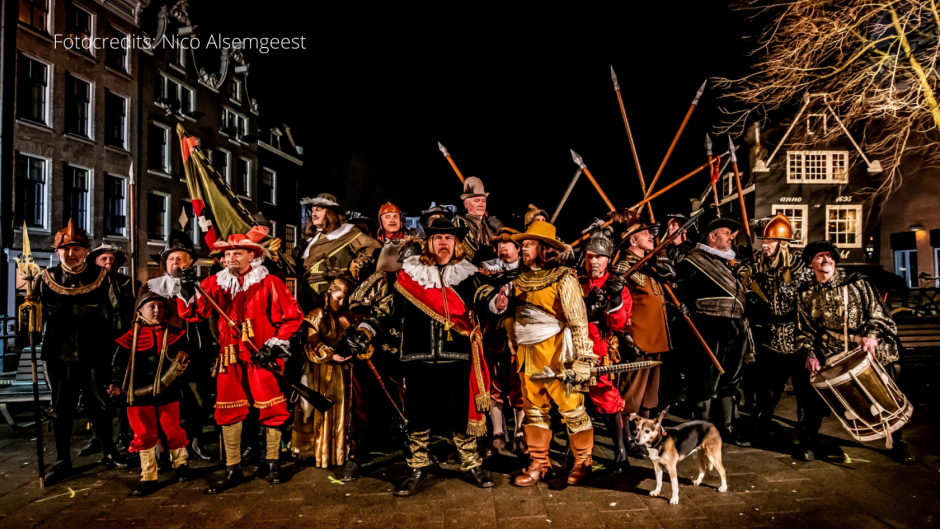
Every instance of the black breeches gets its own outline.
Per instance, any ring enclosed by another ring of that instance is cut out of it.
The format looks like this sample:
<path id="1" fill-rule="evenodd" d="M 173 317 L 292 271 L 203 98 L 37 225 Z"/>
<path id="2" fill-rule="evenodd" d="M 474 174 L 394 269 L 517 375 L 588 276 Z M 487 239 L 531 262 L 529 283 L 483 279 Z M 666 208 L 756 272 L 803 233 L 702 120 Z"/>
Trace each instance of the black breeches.
<path id="1" fill-rule="evenodd" d="M 96 436 L 99 440 L 105 453 L 113 451 L 113 428 L 110 401 L 106 391 L 111 381 L 111 365 L 94 366 L 88 363 L 67 363 L 56 361 L 47 361 L 46 365 L 51 387 L 53 410 L 55 414 L 54 429 L 58 460 L 68 461 L 69 447 L 80 394 L 84 408 L 91 420 Z"/>
<path id="2" fill-rule="evenodd" d="M 467 422 L 470 403 L 469 391 L 470 364 L 466 361 L 456 361 L 445 363 L 432 363 L 413 361 L 404 364 L 405 387 L 404 402 L 404 412 L 408 420 L 407 431 L 411 433 L 420 432 L 438 428 L 449 436 L 452 432 L 465 433 L 467 429 Z"/>

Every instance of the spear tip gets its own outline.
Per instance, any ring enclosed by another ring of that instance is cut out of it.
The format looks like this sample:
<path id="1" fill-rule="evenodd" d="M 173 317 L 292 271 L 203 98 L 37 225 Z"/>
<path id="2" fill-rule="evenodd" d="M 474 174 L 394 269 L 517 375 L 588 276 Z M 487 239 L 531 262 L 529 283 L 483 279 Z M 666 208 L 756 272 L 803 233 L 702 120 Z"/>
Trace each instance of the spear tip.
<path id="1" fill-rule="evenodd" d="M 614 85 L 615 91 L 619 91 L 620 89 L 617 76 L 612 65 L 610 67 L 611 73 L 611 77 Z"/>
<path id="2" fill-rule="evenodd" d="M 735 145 L 734 144 L 732 139 L 729 134 L 728 138 L 729 142 L 729 146 L 730 158 L 733 163 L 737 162 Z"/>
<path id="3" fill-rule="evenodd" d="M 701 86 L 696 93 L 696 95 L 692 103 L 692 105 L 697 105 L 701 96 L 702 96 L 706 87 L 707 83 L 707 78 L 702 84 Z"/>
<path id="4" fill-rule="evenodd" d="M 705 145 L 707 153 L 710 157 L 713 153 L 713 144 L 709 134 L 707 132 L 705 135 Z"/>
<path id="5" fill-rule="evenodd" d="M 448 156 L 448 152 L 445 146 L 443 146 L 439 141 L 438 143 L 438 147 L 444 156 Z"/>
<path id="6" fill-rule="evenodd" d="M 583 168 L 584 164 L 582 159 L 578 153 L 577 153 L 572 149 L 569 151 L 571 152 L 573 161 L 578 165 Z"/>

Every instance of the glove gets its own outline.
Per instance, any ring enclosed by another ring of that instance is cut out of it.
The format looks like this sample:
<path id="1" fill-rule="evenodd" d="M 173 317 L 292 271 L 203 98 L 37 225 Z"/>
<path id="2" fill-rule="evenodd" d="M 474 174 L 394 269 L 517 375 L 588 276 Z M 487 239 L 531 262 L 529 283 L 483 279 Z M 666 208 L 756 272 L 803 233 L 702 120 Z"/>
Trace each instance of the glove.
<path id="1" fill-rule="evenodd" d="M 682 315 L 685 316 L 689 316 L 690 312 L 686 304 L 681 302 L 680 303 L 677 307 L 678 312 Z"/>
<path id="2" fill-rule="evenodd" d="M 195 270 L 192 268 L 182 268 L 178 270 L 178 274 L 180 281 L 180 296 L 186 300 L 192 299 L 196 293 L 196 285 L 197 279 Z"/>
<path id="3" fill-rule="evenodd" d="M 368 349 L 368 346 L 372 338 L 370 333 L 366 329 L 357 327 L 353 330 L 347 332 L 346 343 L 349 350 L 349 354 L 361 355 L 366 353 Z"/>
<path id="4" fill-rule="evenodd" d="M 630 362 L 635 361 L 647 353 L 637 346 L 634 341 L 632 336 L 628 333 L 624 333 L 621 342 L 621 350 Z"/>
<path id="5" fill-rule="evenodd" d="M 588 295 L 585 301 L 587 312 L 588 320 L 594 322 L 600 321 L 603 316 L 603 311 L 607 305 L 607 295 L 605 290 L 603 289 L 594 288 Z"/>
<path id="6" fill-rule="evenodd" d="M 611 274 L 608 278 L 605 288 L 607 292 L 608 296 L 605 312 L 609 314 L 620 308 L 623 303 L 623 297 L 622 297 L 625 281 L 622 276 L 615 275 Z"/>
<path id="7" fill-rule="evenodd" d="M 591 364 L 583 360 L 579 359 L 574 362 L 571 369 L 566 370 L 565 373 L 567 381 L 578 384 L 583 384 L 588 382 L 591 377 Z"/>
<path id="8" fill-rule="evenodd" d="M 275 364 L 277 359 L 288 354 L 281 345 L 265 345 L 254 357 L 255 362 L 262 367 L 267 367 L 273 364 Z"/>
<path id="9" fill-rule="evenodd" d="M 650 275 L 662 283 L 674 281 L 676 274 L 672 260 L 655 260 L 655 263 L 650 268 Z"/>

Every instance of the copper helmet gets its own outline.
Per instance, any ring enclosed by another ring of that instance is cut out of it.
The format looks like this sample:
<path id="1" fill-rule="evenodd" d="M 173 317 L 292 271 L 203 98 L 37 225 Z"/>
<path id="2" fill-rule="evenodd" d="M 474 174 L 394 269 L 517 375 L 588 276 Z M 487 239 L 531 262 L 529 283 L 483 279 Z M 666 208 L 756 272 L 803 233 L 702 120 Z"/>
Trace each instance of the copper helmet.
<path id="1" fill-rule="evenodd" d="M 792 240 L 793 232 L 792 226 L 788 217 L 783 214 L 778 212 L 764 227 L 761 239 L 778 240 L 788 241 Z"/>

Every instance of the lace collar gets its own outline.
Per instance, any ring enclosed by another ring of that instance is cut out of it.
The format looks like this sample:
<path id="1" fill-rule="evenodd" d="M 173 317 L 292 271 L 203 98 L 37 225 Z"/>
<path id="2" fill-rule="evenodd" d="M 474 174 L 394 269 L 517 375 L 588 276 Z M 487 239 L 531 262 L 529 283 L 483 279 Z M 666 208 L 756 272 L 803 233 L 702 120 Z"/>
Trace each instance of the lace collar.
<path id="1" fill-rule="evenodd" d="M 179 279 L 173 277 L 168 274 L 164 274 L 163 276 L 151 279 L 147 283 L 148 287 L 150 291 L 165 298 L 171 298 L 176 297 L 180 290 L 180 283 Z"/>
<path id="2" fill-rule="evenodd" d="M 412 256 L 404 261 L 401 269 L 424 288 L 442 288 L 441 277 L 443 275 L 443 286 L 453 287 L 476 273 L 477 267 L 465 260 L 445 266 L 442 274 L 437 267 L 426 265 L 420 262 L 420 256 Z"/>
<path id="3" fill-rule="evenodd" d="M 711 247 L 701 243 L 697 243 L 697 248 L 704 252 L 718 257 L 730 261 L 735 259 L 736 255 L 734 250 L 722 251 Z"/>
<path id="4" fill-rule="evenodd" d="M 517 260 L 511 263 L 507 263 L 498 258 L 482 262 L 481 265 L 487 270 L 491 272 L 496 272 L 508 270 L 512 270 L 517 269 L 522 258 L 517 258 Z"/>
<path id="5" fill-rule="evenodd" d="M 322 234 L 319 230 L 309 242 L 303 254 L 303 258 L 306 259 L 309 255 L 311 247 L 320 239 L 321 235 L 327 239 L 325 240 L 331 241 L 335 240 L 347 234 L 351 229 L 355 227 L 353 224 L 346 223 L 339 228 L 327 234 Z"/>
<path id="6" fill-rule="evenodd" d="M 247 291 L 252 285 L 262 282 L 264 278 L 268 275 L 268 271 L 265 266 L 260 265 L 253 266 L 250 272 L 243 276 L 243 282 L 239 285 L 238 277 L 230 273 L 228 269 L 224 269 L 216 274 L 217 283 L 222 290 L 234 294 Z"/>

